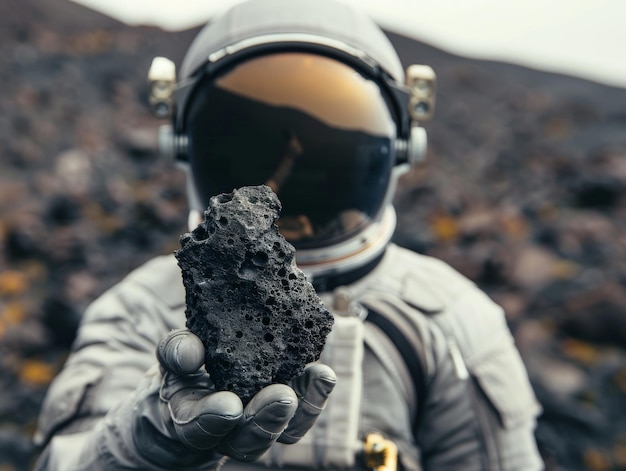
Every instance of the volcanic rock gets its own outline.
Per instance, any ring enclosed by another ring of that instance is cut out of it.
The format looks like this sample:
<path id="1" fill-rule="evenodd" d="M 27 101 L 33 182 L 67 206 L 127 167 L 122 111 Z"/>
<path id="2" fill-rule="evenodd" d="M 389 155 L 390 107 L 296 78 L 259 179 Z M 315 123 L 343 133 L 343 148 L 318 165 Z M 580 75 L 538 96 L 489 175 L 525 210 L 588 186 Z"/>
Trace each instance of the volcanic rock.
<path id="1" fill-rule="evenodd" d="M 206 349 L 205 366 L 218 390 L 230 390 L 239 395 L 245 403 L 264 386 L 274 383 L 285 383 L 303 371 L 305 364 L 318 359 L 332 326 L 333 319 L 302 272 L 295 264 L 295 249 L 279 232 L 276 223 L 281 211 L 281 202 L 268 186 L 243 187 L 243 188 L 211 198 L 204 220 L 196 229 L 180 237 L 181 249 L 174 252 L 182 271 L 186 295 L 187 327 L 202 339 Z"/>

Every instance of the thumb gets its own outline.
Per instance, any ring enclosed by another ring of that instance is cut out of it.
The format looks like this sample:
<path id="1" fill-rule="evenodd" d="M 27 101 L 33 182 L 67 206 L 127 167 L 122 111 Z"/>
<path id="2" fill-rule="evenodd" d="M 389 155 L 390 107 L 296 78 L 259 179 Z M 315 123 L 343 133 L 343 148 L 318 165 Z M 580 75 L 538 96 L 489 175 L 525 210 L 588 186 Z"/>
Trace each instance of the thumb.
<path id="1" fill-rule="evenodd" d="M 162 339 L 157 349 L 157 357 L 163 370 L 162 381 L 159 397 L 163 404 L 167 404 L 167 409 L 178 439 L 189 449 L 197 452 L 210 450 L 237 425 L 243 413 L 243 406 L 240 399 L 233 393 L 226 391 L 215 391 L 209 376 L 201 367 L 204 360 L 205 349 L 200 339 L 187 329 L 172 330 Z"/>
<path id="2" fill-rule="evenodd" d="M 204 362 L 205 356 L 205 351 L 204 346 L 200 338 L 187 329 L 173 330 L 162 339 L 157 348 L 157 357 L 161 366 L 168 372 L 180 375 L 189 375 L 197 372 Z"/>

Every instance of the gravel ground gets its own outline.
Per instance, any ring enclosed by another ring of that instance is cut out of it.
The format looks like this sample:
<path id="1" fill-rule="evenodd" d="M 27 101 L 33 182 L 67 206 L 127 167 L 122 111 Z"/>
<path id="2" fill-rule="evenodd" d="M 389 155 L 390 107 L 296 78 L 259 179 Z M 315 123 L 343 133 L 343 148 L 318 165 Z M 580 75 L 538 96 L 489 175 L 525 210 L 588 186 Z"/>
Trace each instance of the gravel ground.
<path id="1" fill-rule="evenodd" d="M 626 470 L 626 230 L 626 91 L 501 63 L 464 59 L 392 34 L 404 63 L 427 63 L 434 67 L 440 80 L 435 120 L 427 126 L 431 146 L 425 164 L 402 179 L 397 198 L 399 224 L 395 239 L 399 244 L 445 260 L 472 279 L 503 305 L 545 411 L 537 431 L 550 470 Z M 128 271 L 154 255 L 174 251 L 187 222 L 183 175 L 169 162 L 155 156 L 157 122 L 147 113 L 146 74 L 153 55 L 165 55 L 179 62 L 195 31 L 172 34 L 145 27 L 132 28 L 63 0 L 0 0 L 0 207 L 0 470 L 29 470 L 38 450 L 30 443 L 38 412 L 49 381 L 61 368 L 84 306 Z"/>

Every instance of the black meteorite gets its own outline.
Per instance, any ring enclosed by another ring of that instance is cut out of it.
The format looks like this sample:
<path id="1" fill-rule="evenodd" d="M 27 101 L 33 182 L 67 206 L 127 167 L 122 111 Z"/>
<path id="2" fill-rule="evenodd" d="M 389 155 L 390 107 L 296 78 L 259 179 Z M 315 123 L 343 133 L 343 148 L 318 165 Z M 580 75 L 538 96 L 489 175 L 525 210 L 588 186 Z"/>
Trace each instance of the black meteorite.
<path id="1" fill-rule="evenodd" d="M 206 350 L 205 366 L 218 390 L 230 390 L 239 395 L 245 403 L 264 386 L 274 383 L 285 383 L 303 371 L 305 364 L 318 359 L 333 324 L 332 315 L 323 305 L 312 286 L 295 263 L 295 249 L 279 232 L 276 223 L 281 211 L 281 204 L 275 193 L 267 186 L 243 187 L 243 188 L 211 198 L 204 220 L 195 230 L 180 237 L 181 249 L 174 253 L 182 272 L 186 295 L 187 327 L 203 340 Z"/>

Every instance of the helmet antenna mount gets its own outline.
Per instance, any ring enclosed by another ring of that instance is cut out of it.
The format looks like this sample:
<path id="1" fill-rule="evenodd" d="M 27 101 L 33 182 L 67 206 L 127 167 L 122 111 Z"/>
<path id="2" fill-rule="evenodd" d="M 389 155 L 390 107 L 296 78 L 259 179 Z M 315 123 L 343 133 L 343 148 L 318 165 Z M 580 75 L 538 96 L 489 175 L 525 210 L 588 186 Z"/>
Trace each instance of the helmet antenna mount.
<path id="1" fill-rule="evenodd" d="M 410 65 L 405 72 L 406 84 L 409 89 L 408 112 L 411 122 L 410 133 L 407 140 L 401 139 L 396 142 L 396 152 L 401 163 L 408 164 L 407 170 L 421 161 L 425 157 L 427 146 L 427 136 L 424 128 L 419 125 L 432 119 L 435 107 L 436 83 L 436 74 L 430 66 L 424 65 Z"/>
<path id="2" fill-rule="evenodd" d="M 176 77 L 176 68 L 174 62 L 164 57 L 155 57 L 148 72 L 149 92 L 149 102 L 151 113 L 156 117 L 162 119 L 171 118 L 173 111 L 173 94 Z"/>
<path id="3" fill-rule="evenodd" d="M 410 65 L 406 71 L 406 84 L 410 89 L 409 110 L 409 114 L 413 121 L 420 122 L 429 121 L 433 115 L 435 106 L 436 86 L 436 75 L 434 71 L 430 66 L 424 65 Z"/>

